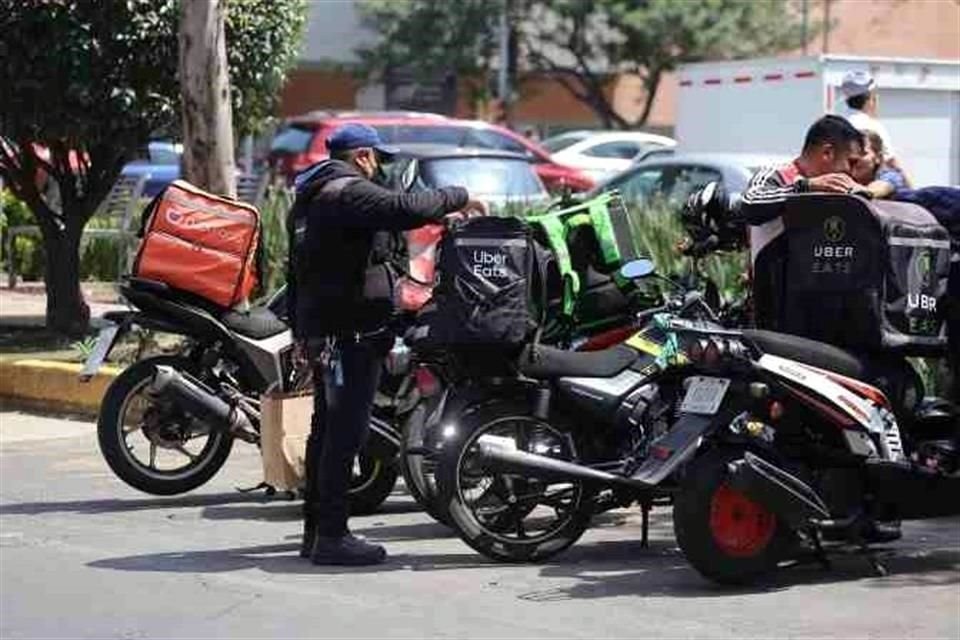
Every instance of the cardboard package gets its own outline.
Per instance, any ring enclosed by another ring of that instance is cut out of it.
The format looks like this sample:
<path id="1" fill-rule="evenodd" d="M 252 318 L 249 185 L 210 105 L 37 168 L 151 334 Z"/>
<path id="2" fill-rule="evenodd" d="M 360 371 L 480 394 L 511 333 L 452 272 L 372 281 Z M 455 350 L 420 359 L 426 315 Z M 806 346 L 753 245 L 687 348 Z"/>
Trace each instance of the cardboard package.
<path id="1" fill-rule="evenodd" d="M 313 395 L 309 393 L 282 393 L 274 392 L 261 396 L 261 453 L 265 483 L 280 491 L 295 491 L 303 485 L 305 474 L 305 457 L 306 443 L 310 432 L 313 409 Z"/>

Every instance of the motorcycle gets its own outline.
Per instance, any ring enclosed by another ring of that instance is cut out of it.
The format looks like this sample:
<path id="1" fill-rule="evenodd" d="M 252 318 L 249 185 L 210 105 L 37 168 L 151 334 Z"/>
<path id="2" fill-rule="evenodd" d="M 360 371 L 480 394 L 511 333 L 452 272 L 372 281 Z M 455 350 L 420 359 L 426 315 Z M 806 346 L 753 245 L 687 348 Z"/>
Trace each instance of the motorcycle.
<path id="1" fill-rule="evenodd" d="M 437 411 L 441 439 L 437 476 L 440 498 L 451 524 L 468 546 L 498 561 L 539 561 L 558 554 L 576 541 L 585 531 L 593 514 L 639 502 L 644 509 L 644 544 L 647 532 L 647 515 L 654 502 L 669 494 L 660 484 L 670 473 L 658 474 L 652 468 L 663 452 L 657 445 L 668 435 L 683 382 L 663 360 L 664 354 L 684 348 L 650 321 L 655 315 L 668 310 L 720 329 L 719 318 L 700 292 L 680 287 L 661 305 L 638 313 L 630 336 L 621 344 L 595 352 L 569 352 L 541 345 L 530 345 L 519 360 L 519 374 L 514 378 L 468 380 L 447 391 Z M 622 267 L 622 277 L 640 281 L 654 274 L 649 260 L 635 260 Z"/>
<path id="2" fill-rule="evenodd" d="M 295 359 L 293 335 L 281 317 L 284 305 L 283 289 L 266 302 L 245 312 L 227 311 L 203 300 L 153 281 L 131 278 L 121 286 L 121 293 L 135 310 L 104 314 L 109 324 L 102 329 L 80 377 L 90 379 L 99 369 L 121 337 L 138 328 L 182 336 L 184 340 L 174 353 L 146 358 L 128 367 L 112 382 L 103 399 L 98 420 L 98 439 L 101 452 L 113 472 L 130 486 L 153 495 L 176 495 L 200 487 L 216 474 L 228 458 L 236 439 L 260 446 L 260 396 L 270 391 L 291 391 L 306 388 L 310 372 Z M 388 421 L 377 415 L 371 422 L 371 436 L 355 463 L 350 493 L 351 507 L 358 514 L 374 511 L 392 491 L 398 475 L 395 463 L 400 438 Z"/>
<path id="3" fill-rule="evenodd" d="M 662 453 L 652 461 L 657 477 L 683 467 L 672 518 L 678 543 L 690 563 L 704 576 L 719 583 L 740 584 L 754 581 L 797 554 L 798 544 L 825 561 L 821 540 L 828 539 L 861 545 L 898 538 L 898 520 L 930 518 L 960 513 L 960 413 L 948 403 L 919 402 L 911 370 L 904 361 L 900 368 L 805 338 L 761 330 L 721 331 L 668 317 L 662 323 L 670 336 L 681 332 L 696 344 L 684 369 L 686 391 L 668 441 L 655 444 Z"/>

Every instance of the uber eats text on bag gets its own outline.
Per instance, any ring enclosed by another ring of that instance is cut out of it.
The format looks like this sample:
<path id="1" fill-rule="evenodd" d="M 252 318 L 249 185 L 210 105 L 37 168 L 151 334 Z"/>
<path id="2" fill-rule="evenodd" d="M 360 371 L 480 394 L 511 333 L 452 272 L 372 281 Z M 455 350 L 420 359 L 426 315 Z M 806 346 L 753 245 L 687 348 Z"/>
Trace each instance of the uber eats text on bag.
<path id="1" fill-rule="evenodd" d="M 543 305 L 543 276 L 540 272 L 543 266 L 529 226 L 517 218 L 491 218 L 471 219 L 450 230 L 441 242 L 439 257 L 439 280 L 434 293 L 436 312 L 430 324 L 430 337 L 432 342 L 454 345 L 485 345 L 515 346 L 524 343 L 536 330 Z"/>

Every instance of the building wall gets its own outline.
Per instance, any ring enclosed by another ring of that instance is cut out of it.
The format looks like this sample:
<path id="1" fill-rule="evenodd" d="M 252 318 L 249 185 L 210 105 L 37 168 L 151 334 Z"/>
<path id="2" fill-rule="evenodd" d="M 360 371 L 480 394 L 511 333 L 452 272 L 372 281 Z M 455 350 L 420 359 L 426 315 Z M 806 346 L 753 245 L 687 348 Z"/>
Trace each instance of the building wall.
<path id="1" fill-rule="evenodd" d="M 291 72 L 281 93 L 279 115 L 285 117 L 320 109 L 352 109 L 356 107 L 357 96 L 362 84 L 347 71 L 343 70 L 302 67 Z"/>
<path id="2" fill-rule="evenodd" d="M 807 45 L 807 55 L 826 53 L 857 55 L 960 59 L 960 3 L 956 0 L 829 0 L 829 14 L 835 28 Z M 371 106 L 369 87 L 365 90 L 348 72 L 326 71 L 306 66 L 292 73 L 281 99 L 281 116 L 324 108 L 340 109 Z M 560 84 L 544 78 L 530 78 L 521 84 L 521 95 L 511 114 L 517 123 L 546 125 L 552 127 L 597 127 L 599 123 L 591 110 L 577 100 Z M 309 45 L 304 54 L 311 57 L 306 64 L 314 64 L 329 52 L 353 47 L 357 37 L 321 37 L 319 31 L 358 25 L 352 0 L 337 0 L 311 4 L 310 30 L 307 37 L 315 43 L 324 42 L 324 47 Z M 663 79 L 647 124 L 648 128 L 670 131 L 674 122 L 677 94 L 676 77 L 671 73 Z M 619 112 L 629 119 L 639 116 L 643 108 L 644 96 L 638 77 L 624 76 L 611 82 L 610 91 Z M 807 0 L 811 24 L 821 24 L 827 0 Z M 457 115 L 470 116 L 473 110 L 461 92 Z M 339 62 L 348 62 L 353 54 L 343 53 Z M 804 55 L 799 49 L 785 55 L 791 56 Z M 358 91 L 362 99 L 357 103 Z"/>

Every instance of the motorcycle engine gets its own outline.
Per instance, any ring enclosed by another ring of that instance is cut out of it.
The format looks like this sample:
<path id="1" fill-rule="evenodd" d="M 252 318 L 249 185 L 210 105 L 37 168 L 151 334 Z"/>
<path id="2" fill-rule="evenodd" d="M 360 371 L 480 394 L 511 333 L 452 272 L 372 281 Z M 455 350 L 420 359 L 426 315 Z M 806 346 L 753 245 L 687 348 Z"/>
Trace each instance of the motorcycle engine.
<path id="1" fill-rule="evenodd" d="M 671 415 L 671 404 L 663 400 L 660 388 L 655 384 L 647 384 L 638 388 L 627 396 L 618 408 L 614 420 L 614 429 L 621 453 L 623 456 L 645 457 L 647 448 L 650 443 L 666 432 L 669 427 Z"/>

